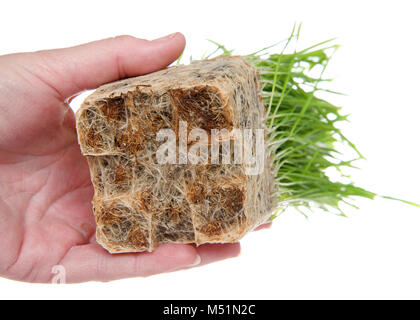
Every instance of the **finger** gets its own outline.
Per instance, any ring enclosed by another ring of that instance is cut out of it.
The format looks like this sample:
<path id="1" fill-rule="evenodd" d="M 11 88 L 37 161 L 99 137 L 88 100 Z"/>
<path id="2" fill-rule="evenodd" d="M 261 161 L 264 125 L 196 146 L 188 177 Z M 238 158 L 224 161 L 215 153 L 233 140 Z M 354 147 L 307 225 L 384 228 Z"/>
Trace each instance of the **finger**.
<path id="1" fill-rule="evenodd" d="M 236 243 L 216 244 L 205 244 L 201 245 L 196 248 L 199 255 L 201 259 L 199 266 L 205 265 L 211 263 L 231 258 L 236 257 L 240 254 L 240 242 Z"/>
<path id="2" fill-rule="evenodd" d="M 263 229 L 267 229 L 271 227 L 272 226 L 272 222 L 268 222 L 270 223 L 266 223 L 261 225 L 254 229 L 254 231 L 258 231 Z"/>
<path id="3" fill-rule="evenodd" d="M 41 51 L 27 56 L 32 70 L 41 80 L 52 87 L 62 100 L 86 89 L 92 89 L 109 82 L 128 77 L 136 76 L 159 70 L 167 66 L 180 56 L 185 46 L 185 37 L 178 32 L 165 37 L 151 41 L 140 39 L 130 36 L 122 36 L 93 42 L 71 48 Z"/>
<path id="4" fill-rule="evenodd" d="M 88 281 L 108 281 L 126 278 L 152 275 L 181 269 L 196 264 L 200 259 L 195 248 L 189 245 L 177 244 L 165 244 L 158 247 L 153 252 L 118 254 L 111 255 L 97 244 L 90 244 L 72 248 L 60 264 L 66 269 L 66 283 L 76 283 Z"/>

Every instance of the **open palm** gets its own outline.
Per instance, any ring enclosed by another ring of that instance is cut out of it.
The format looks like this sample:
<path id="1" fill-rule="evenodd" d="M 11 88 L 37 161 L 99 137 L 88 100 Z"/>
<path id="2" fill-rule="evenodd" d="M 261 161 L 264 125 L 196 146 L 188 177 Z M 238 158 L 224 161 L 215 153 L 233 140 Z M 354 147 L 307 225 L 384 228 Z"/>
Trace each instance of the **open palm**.
<path id="1" fill-rule="evenodd" d="M 67 98 L 84 90 L 95 88 L 102 84 L 122 78 L 144 74 L 164 68 L 180 55 L 185 45 L 184 37 L 179 33 L 152 41 L 125 36 L 103 40 L 72 48 L 0 56 L 0 275 L 12 279 L 34 282 L 48 282 L 53 278 L 52 267 L 61 264 L 65 269 L 67 282 L 77 282 L 93 280 L 105 281 L 127 277 L 144 276 L 181 269 L 235 256 L 239 253 L 239 244 L 193 246 L 189 245 L 166 244 L 149 253 L 111 255 L 95 242 L 95 223 L 91 205 L 93 190 L 86 161 L 82 156 L 77 142 L 74 114 L 65 102 Z"/>

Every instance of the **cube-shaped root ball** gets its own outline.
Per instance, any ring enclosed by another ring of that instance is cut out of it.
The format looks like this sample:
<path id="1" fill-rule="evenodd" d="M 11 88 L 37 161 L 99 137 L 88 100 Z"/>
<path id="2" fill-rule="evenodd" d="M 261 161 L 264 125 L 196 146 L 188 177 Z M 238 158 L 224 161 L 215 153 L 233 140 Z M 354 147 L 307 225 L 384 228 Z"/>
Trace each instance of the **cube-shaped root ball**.
<path id="1" fill-rule="evenodd" d="M 88 162 L 94 189 L 93 207 L 97 225 L 97 241 L 111 253 L 151 251 L 159 245 L 167 242 L 196 244 L 236 242 L 245 234 L 266 221 L 271 216 L 273 183 L 265 141 L 265 111 L 260 93 L 259 77 L 256 69 L 242 57 L 221 57 L 214 59 L 193 62 L 189 65 L 174 66 L 158 72 L 105 85 L 98 89 L 86 99 L 77 113 L 77 128 L 80 147 Z"/>

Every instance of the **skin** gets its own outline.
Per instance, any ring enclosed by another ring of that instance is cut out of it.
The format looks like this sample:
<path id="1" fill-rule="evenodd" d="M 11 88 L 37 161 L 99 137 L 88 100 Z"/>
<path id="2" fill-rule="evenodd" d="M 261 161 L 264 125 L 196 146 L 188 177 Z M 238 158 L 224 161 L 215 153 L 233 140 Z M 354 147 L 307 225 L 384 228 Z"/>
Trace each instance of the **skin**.
<path id="1" fill-rule="evenodd" d="M 31 282 L 50 282 L 54 276 L 52 266 L 61 265 L 66 269 L 66 282 L 107 281 L 130 277 L 145 276 L 188 268 L 192 265 L 203 265 L 220 260 L 237 256 L 241 250 L 239 244 L 210 245 L 199 246 L 170 244 L 162 245 L 152 253 L 146 253 L 111 255 L 95 242 L 95 223 L 91 205 L 93 190 L 86 161 L 82 156 L 77 142 L 74 113 L 65 102 L 67 98 L 85 90 L 95 88 L 105 83 L 128 77 L 140 75 L 162 69 L 175 60 L 183 51 L 185 44 L 184 35 L 178 33 L 152 41 L 123 36 L 102 40 L 71 48 L 0 56 L 0 275 L 10 279 Z"/>

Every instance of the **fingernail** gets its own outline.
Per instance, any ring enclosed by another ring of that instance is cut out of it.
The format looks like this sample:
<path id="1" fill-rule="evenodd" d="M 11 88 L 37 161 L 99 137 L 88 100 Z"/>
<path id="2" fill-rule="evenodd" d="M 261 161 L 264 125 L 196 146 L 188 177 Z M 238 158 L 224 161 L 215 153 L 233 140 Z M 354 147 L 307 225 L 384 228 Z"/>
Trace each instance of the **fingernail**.
<path id="1" fill-rule="evenodd" d="M 177 32 L 170 34 L 160 38 L 153 40 L 154 41 L 165 41 L 173 38 L 177 36 L 178 34 L 178 32 Z"/>
<path id="2" fill-rule="evenodd" d="M 186 266 L 187 267 L 193 267 L 197 266 L 201 263 L 201 259 L 200 255 L 197 254 L 195 261 L 191 264 Z"/>

